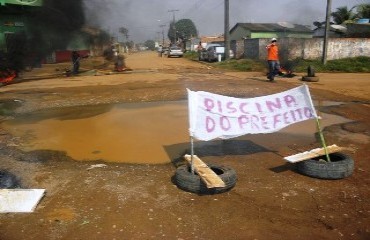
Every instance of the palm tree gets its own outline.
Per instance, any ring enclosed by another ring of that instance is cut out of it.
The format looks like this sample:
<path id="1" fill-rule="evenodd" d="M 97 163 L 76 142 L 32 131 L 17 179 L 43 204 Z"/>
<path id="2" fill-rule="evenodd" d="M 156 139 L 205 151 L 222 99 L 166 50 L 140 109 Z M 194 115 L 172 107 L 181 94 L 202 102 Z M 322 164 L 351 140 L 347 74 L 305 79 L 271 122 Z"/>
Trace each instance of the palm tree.
<path id="1" fill-rule="evenodd" d="M 361 4 L 357 6 L 357 12 L 356 17 L 359 18 L 370 18 L 370 4 Z"/>
<path id="2" fill-rule="evenodd" d="M 343 6 L 345 7 L 339 7 L 330 15 L 332 16 L 335 23 L 336 24 L 340 25 L 340 24 L 344 23 L 349 20 L 354 20 L 355 16 L 354 12 L 353 14 L 353 9 L 356 7 L 352 7 L 352 8 L 348 10 L 347 6 Z"/>

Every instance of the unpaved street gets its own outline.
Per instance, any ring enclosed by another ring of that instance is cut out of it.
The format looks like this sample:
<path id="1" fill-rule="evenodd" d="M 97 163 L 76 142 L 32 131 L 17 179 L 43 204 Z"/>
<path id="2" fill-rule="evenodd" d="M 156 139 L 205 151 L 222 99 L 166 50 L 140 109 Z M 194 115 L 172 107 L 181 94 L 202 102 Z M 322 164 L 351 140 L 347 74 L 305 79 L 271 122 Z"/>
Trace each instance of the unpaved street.
<path id="1" fill-rule="evenodd" d="M 318 74 L 320 81 L 316 83 L 308 83 L 314 100 L 320 113 L 340 118 L 337 125 L 333 120 L 328 121 L 324 133 L 328 143 L 350 148 L 346 152 L 355 160 L 354 174 L 348 178 L 339 180 L 320 180 L 301 175 L 295 171 L 295 166 L 284 161 L 282 157 L 321 146 L 313 131 L 305 131 L 298 128 L 266 135 L 253 135 L 225 141 L 213 141 L 202 147 L 202 143 L 196 143 L 196 150 L 202 152 L 202 160 L 208 163 L 216 163 L 234 168 L 238 177 L 237 185 L 227 193 L 202 196 L 182 191 L 172 181 L 177 164 L 182 164 L 181 156 L 189 150 L 186 125 L 183 130 L 182 120 L 168 125 L 164 123 L 152 124 L 164 127 L 166 134 L 155 136 L 158 142 L 169 135 L 177 140 L 180 136 L 185 139 L 181 142 L 169 142 L 161 147 L 170 161 L 160 164 L 150 164 L 150 157 L 157 155 L 155 145 L 142 147 L 137 151 L 145 152 L 145 164 L 130 164 L 122 156 L 122 161 L 105 161 L 101 159 L 74 159 L 68 151 L 80 142 L 91 143 L 93 134 L 85 139 L 60 143 L 61 150 L 37 148 L 27 152 L 21 147 L 35 140 L 37 134 L 30 130 L 39 128 L 52 135 L 58 131 L 55 127 L 46 129 L 37 125 L 46 120 L 84 120 L 101 116 L 111 111 L 115 104 L 143 104 L 147 102 L 163 103 L 176 102 L 181 105 L 187 101 L 186 89 L 207 91 L 230 96 L 247 98 L 277 93 L 303 84 L 299 76 L 292 78 L 277 78 L 276 83 L 269 83 L 263 73 L 232 72 L 218 69 L 209 64 L 194 62 L 181 58 L 159 58 L 155 52 L 142 52 L 126 56 L 126 64 L 133 71 L 117 74 L 110 74 L 110 70 L 95 70 L 90 59 L 80 64 L 84 71 L 79 77 L 56 76 L 64 66 L 48 65 L 24 74 L 24 80 L 19 83 L 0 87 L 0 103 L 3 109 L 0 118 L 0 169 L 8 170 L 18 176 L 24 188 L 46 188 L 46 194 L 34 212 L 30 214 L 0 214 L 0 240 L 42 239 L 222 239 L 370 239 L 370 194 L 369 190 L 370 154 L 370 104 L 370 74 Z M 134 144 L 120 144 L 122 149 L 128 151 L 153 136 L 135 132 L 128 127 L 119 137 L 106 138 L 105 145 L 110 146 L 117 142 L 140 135 Z M 67 130 L 74 133 L 75 140 L 87 124 L 77 124 Z M 125 117 L 125 124 L 141 121 L 134 114 Z M 92 153 L 98 155 L 107 149 L 96 144 Z M 173 119 L 184 119 L 187 113 L 174 112 Z M 29 132 L 21 133 L 25 124 L 31 125 Z M 114 132 L 113 124 L 101 128 Z M 91 168 L 92 165 L 102 163 L 107 166 Z"/>

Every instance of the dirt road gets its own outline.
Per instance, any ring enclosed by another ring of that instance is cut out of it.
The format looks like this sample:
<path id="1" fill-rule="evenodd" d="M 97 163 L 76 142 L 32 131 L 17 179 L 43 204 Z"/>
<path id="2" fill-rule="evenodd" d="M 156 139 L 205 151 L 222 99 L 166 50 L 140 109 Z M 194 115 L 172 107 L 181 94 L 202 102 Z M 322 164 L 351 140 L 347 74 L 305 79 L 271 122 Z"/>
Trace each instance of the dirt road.
<path id="1" fill-rule="evenodd" d="M 267 82 L 263 73 L 230 72 L 214 68 L 211 64 L 193 62 L 180 58 L 159 58 L 153 51 L 127 55 L 127 64 L 133 71 L 122 74 L 107 74 L 111 71 L 95 71 L 89 61 L 81 64 L 86 71 L 77 77 L 62 77 L 31 81 L 0 87 L 1 124 L 0 139 L 0 169 L 6 169 L 18 175 L 24 188 L 46 188 L 46 194 L 33 214 L 0 214 L 0 240 L 36 239 L 220 239 L 370 239 L 370 204 L 369 179 L 370 113 L 369 108 L 370 74 L 319 74 L 320 81 L 316 83 L 307 83 L 320 112 L 335 114 L 347 118 L 349 122 L 326 127 L 324 132 L 328 143 L 352 148 L 348 153 L 356 161 L 353 175 L 345 179 L 332 181 L 315 179 L 298 174 L 293 165 L 285 163 L 283 157 L 320 146 L 313 133 L 300 136 L 281 132 L 266 135 L 247 136 L 233 141 L 243 150 L 236 153 L 231 150 L 222 154 L 206 153 L 202 158 L 205 162 L 222 164 L 234 168 L 238 176 L 237 185 L 228 193 L 201 196 L 180 190 L 172 182 L 176 164 L 134 164 L 94 161 L 75 161 L 65 152 L 42 149 L 30 152 L 21 152 L 20 146 L 34 137 L 26 134 L 27 138 L 13 135 L 4 127 L 9 120 L 30 121 L 35 124 L 43 119 L 52 118 L 61 113 L 66 114 L 66 118 L 84 118 L 102 114 L 97 109 L 94 114 L 82 112 L 83 107 L 109 106 L 119 103 L 161 102 L 186 100 L 186 88 L 201 90 L 237 97 L 254 97 L 280 92 L 303 84 L 298 78 L 277 78 L 276 83 Z M 36 75 L 40 78 L 52 73 L 61 66 L 49 65 L 24 75 L 25 79 Z M 88 169 L 96 163 L 106 163 L 105 167 Z M 168 150 L 171 159 L 184 153 L 172 153 L 169 145 Z M 223 145 L 218 141 L 214 141 L 213 147 Z M 169 133 L 175 127 L 167 126 Z M 78 109 L 70 112 L 65 109 Z M 141 151 L 151 152 L 150 148 Z"/>

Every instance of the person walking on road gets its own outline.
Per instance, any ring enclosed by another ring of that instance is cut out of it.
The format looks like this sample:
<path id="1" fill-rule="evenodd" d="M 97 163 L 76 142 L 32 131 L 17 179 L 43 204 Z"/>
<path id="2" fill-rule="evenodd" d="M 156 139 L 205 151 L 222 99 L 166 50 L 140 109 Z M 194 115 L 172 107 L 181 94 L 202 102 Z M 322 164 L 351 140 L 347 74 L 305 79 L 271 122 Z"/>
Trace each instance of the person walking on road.
<path id="1" fill-rule="evenodd" d="M 274 79 L 275 75 L 279 72 L 280 68 L 279 57 L 279 52 L 277 44 L 277 40 L 276 38 L 272 38 L 270 44 L 266 46 L 267 52 L 267 59 L 269 68 L 269 72 L 267 77 L 270 81 L 274 81 Z"/>

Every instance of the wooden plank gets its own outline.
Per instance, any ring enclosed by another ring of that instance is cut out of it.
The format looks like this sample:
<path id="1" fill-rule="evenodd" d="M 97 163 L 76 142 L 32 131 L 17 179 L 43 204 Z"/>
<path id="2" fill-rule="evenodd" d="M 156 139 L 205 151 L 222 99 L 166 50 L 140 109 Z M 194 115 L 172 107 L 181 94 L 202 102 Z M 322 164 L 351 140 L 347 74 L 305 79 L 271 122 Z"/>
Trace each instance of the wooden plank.
<path id="1" fill-rule="evenodd" d="M 294 163 L 306 160 L 317 157 L 325 155 L 325 149 L 323 148 L 317 148 L 315 149 L 301 153 L 300 153 L 286 157 L 283 158 L 289 162 Z M 328 154 L 341 151 L 344 148 L 336 146 L 335 144 L 327 147 Z"/>
<path id="2" fill-rule="evenodd" d="M 195 155 L 193 155 L 193 164 L 195 172 L 199 175 L 203 182 L 206 184 L 207 188 L 225 187 L 226 185 L 225 184 L 219 176 L 210 168 L 199 158 Z M 184 158 L 189 162 L 187 163 L 191 164 L 191 155 L 185 155 Z"/>

